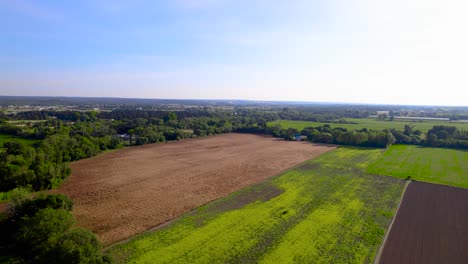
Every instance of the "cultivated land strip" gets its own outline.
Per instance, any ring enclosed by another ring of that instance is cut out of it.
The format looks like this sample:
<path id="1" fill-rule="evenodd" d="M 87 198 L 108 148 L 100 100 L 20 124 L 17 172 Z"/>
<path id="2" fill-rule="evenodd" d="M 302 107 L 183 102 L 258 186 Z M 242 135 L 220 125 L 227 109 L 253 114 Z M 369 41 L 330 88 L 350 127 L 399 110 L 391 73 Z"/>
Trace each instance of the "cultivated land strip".
<path id="1" fill-rule="evenodd" d="M 402 204 L 390 233 L 379 263 L 383 264 L 390 263 L 434 264 L 439 263 L 466 263 L 468 256 L 468 251 L 466 247 L 468 243 L 468 190 L 460 188 L 413 181 L 408 187 Z"/>
<path id="2" fill-rule="evenodd" d="M 378 176 L 365 173 L 366 167 L 383 153 L 379 149 L 340 148 L 307 162 L 276 177 L 234 193 L 226 197 L 201 207 L 159 230 L 141 235 L 127 243 L 118 245 L 110 249 L 118 263 L 252 263 L 314 262 L 329 263 L 372 263 L 375 255 L 398 204 L 405 182 L 395 178 Z"/>

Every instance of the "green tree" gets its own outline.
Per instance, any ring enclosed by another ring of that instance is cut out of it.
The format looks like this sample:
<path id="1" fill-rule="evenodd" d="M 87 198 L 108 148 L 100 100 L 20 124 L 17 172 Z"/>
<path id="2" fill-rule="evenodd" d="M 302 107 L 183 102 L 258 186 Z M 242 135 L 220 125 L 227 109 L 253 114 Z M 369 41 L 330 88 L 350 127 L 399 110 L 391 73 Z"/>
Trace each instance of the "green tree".
<path id="1" fill-rule="evenodd" d="M 72 214 L 65 210 L 61 209 L 57 210 L 50 208 L 40 209 L 33 217 L 24 216 L 20 221 L 18 231 L 16 235 L 16 241 L 20 250 L 25 258 L 41 262 L 46 258 L 50 251 L 54 249 L 57 241 L 63 233 L 70 229 L 74 222 Z"/>
<path id="2" fill-rule="evenodd" d="M 55 247 L 49 255 L 49 263 L 68 263 L 72 264 L 85 263 L 103 263 L 103 257 L 100 251 L 101 249 L 101 244 L 93 233 L 87 229 L 79 228 L 75 228 L 63 234 L 58 240 Z"/>

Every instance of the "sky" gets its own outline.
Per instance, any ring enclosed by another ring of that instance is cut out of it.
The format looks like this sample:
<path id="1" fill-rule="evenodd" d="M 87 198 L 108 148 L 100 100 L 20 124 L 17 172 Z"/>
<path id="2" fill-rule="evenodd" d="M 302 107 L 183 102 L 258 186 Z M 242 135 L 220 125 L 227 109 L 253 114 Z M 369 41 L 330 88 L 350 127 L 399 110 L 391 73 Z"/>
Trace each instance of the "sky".
<path id="1" fill-rule="evenodd" d="M 458 0 L 292 0 L 288 1 L 256 0 L 172 0 L 165 1 L 115 0 L 51 1 L 47 0 L 0 0 L 0 95 L 112 97 L 190 99 L 228 99 L 396 104 L 435 105 L 468 105 L 468 31 L 468 1 Z"/>

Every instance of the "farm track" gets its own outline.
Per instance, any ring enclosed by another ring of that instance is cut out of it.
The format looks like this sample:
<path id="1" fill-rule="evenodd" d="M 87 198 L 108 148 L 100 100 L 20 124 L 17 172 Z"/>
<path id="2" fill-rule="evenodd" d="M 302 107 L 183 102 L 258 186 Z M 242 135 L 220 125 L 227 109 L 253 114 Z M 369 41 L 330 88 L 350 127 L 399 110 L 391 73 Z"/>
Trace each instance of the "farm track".
<path id="1" fill-rule="evenodd" d="M 120 241 L 169 221 L 202 205 L 227 195 L 242 188 L 262 181 L 302 162 L 336 148 L 334 146 L 316 145 L 305 142 L 288 142 L 270 137 L 245 134 L 229 134 L 162 144 L 155 144 L 128 148 L 72 163 L 72 177 L 56 192 L 68 195 L 75 201 L 74 213 L 79 225 L 88 228 L 97 233 L 101 241 L 106 245 Z"/>
<path id="2" fill-rule="evenodd" d="M 465 263 L 468 258 L 468 251 L 466 247 L 468 243 L 468 190 L 460 188 L 413 181 L 408 187 L 401 206 L 382 253 L 379 264 L 394 263 L 430 264 L 435 263 Z"/>

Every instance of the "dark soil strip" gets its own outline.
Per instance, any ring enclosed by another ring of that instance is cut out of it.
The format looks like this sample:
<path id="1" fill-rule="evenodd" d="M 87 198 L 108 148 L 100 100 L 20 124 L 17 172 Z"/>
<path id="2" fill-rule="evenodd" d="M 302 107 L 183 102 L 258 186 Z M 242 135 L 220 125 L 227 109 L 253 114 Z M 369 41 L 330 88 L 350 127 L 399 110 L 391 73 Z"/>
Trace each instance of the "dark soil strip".
<path id="1" fill-rule="evenodd" d="M 380 260 L 380 264 L 391 263 L 410 263 L 414 264 L 449 263 L 468 263 L 468 189 L 418 182 L 412 182 L 408 187 L 396 219 L 387 240 Z"/>
<path id="2" fill-rule="evenodd" d="M 228 200 L 220 200 L 220 202 L 215 202 L 210 208 L 209 206 L 209 211 L 216 212 L 224 212 L 239 209 L 247 205 L 256 201 L 260 201 L 265 202 L 283 193 L 283 190 L 275 186 L 269 182 L 264 182 L 257 185 L 251 187 L 247 187 L 245 190 L 241 190 L 237 195 L 234 194 L 232 198 Z"/>

